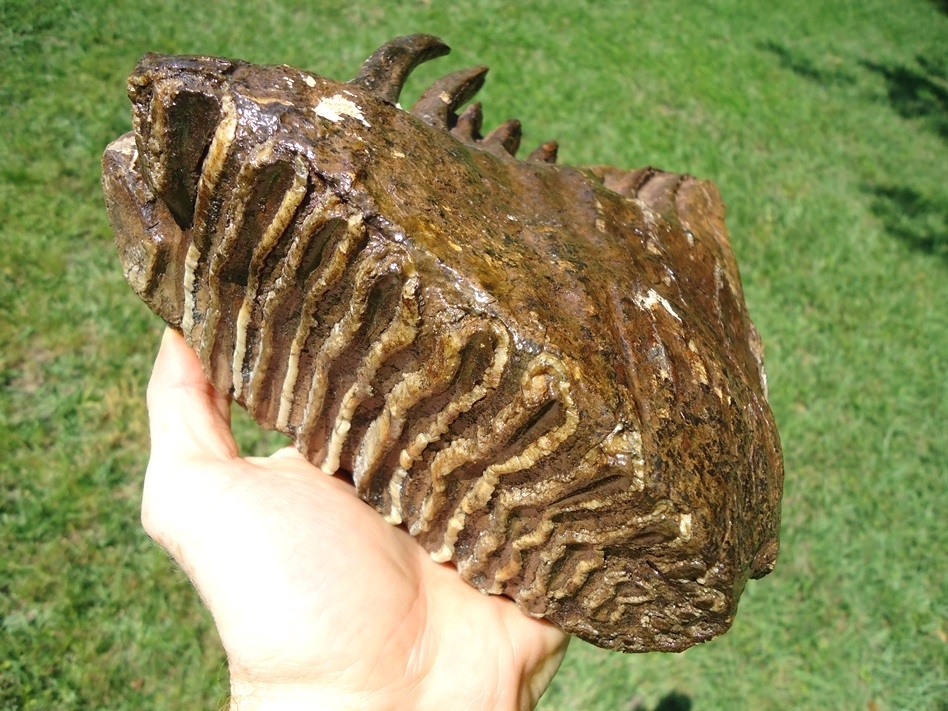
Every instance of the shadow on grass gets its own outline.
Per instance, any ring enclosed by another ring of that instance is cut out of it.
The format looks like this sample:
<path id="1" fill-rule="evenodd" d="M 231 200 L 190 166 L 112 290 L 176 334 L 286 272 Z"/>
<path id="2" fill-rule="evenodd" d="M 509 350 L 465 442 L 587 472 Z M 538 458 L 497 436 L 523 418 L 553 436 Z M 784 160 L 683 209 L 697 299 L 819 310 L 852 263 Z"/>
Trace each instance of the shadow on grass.
<path id="1" fill-rule="evenodd" d="M 796 74 L 801 77 L 827 86 L 838 85 L 846 85 L 854 83 L 855 78 L 839 68 L 837 58 L 827 58 L 826 64 L 831 66 L 822 66 L 810 58 L 772 40 L 766 42 L 758 43 L 758 48 L 776 57 L 782 67 Z"/>
<path id="2" fill-rule="evenodd" d="M 659 700 L 655 707 L 650 711 L 692 711 L 692 701 L 687 695 L 676 692 L 671 692 Z M 631 711 L 649 711 L 643 701 L 637 699 L 632 702 Z"/>
<path id="3" fill-rule="evenodd" d="M 892 109 L 905 118 L 922 120 L 943 139 L 948 141 L 948 52 L 939 56 L 916 56 L 914 64 L 892 63 L 886 64 L 864 59 L 859 61 L 859 65 L 885 79 L 888 102 Z M 829 87 L 855 84 L 858 78 L 841 68 L 839 59 L 830 55 L 819 62 L 774 40 L 757 44 L 758 49 L 773 55 L 782 67 L 807 80 Z M 938 0 L 937 6 L 948 15 L 948 0 Z"/>
<path id="4" fill-rule="evenodd" d="M 931 0 L 931 4 L 935 5 L 935 8 L 944 14 L 948 15 L 948 0 Z M 945 707 L 946 711 L 948 711 L 948 702 L 946 702 Z"/>
<path id="5" fill-rule="evenodd" d="M 936 58 L 917 56 L 915 60 L 915 66 L 900 64 L 881 64 L 866 60 L 859 61 L 862 66 L 882 76 L 886 80 L 888 99 L 891 107 L 904 118 L 924 120 L 944 140 L 948 141 L 948 55 Z M 948 0 L 944 3 L 948 7 Z"/>
<path id="6" fill-rule="evenodd" d="M 911 188 L 892 186 L 877 186 L 868 186 L 867 191 L 873 197 L 872 212 L 881 220 L 889 233 L 904 241 L 911 247 L 924 253 L 940 257 L 948 263 L 948 206 L 942 201 L 932 199 Z"/>

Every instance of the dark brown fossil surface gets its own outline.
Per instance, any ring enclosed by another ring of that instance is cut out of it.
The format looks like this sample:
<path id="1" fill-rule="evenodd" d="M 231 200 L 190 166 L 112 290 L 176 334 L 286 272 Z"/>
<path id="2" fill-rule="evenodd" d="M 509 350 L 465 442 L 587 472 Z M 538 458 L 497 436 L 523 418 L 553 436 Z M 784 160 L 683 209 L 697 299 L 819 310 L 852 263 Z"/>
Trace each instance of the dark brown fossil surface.
<path id="1" fill-rule="evenodd" d="M 413 35 L 388 42 L 368 60 L 356 78 L 344 84 L 286 66 L 259 66 L 221 58 L 144 56 L 128 81 L 135 130 L 111 143 L 102 159 L 108 209 L 127 280 L 149 306 L 189 340 L 218 390 L 230 393 L 258 422 L 292 436 L 306 456 L 325 471 L 348 470 L 361 497 L 394 524 L 403 524 L 437 561 L 452 561 L 464 579 L 485 593 L 508 595 L 529 615 L 542 616 L 594 644 L 624 651 L 680 650 L 727 630 L 747 579 L 768 574 L 776 559 L 783 471 L 778 434 L 768 405 L 760 341 L 747 313 L 717 191 L 711 183 L 651 169 L 574 168 L 555 165 L 556 145 L 550 142 L 518 161 L 519 122 L 509 121 L 481 137 L 479 104 L 457 113 L 483 83 L 486 67 L 449 74 L 426 91 L 410 112 L 396 105 L 404 79 L 417 64 L 448 52 L 436 37 Z"/>

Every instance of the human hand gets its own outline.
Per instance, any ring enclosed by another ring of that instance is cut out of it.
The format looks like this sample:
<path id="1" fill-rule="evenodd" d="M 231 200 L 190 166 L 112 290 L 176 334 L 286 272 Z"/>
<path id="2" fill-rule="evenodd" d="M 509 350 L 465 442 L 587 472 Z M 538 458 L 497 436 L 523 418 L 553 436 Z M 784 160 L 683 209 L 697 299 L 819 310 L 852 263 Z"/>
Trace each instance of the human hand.
<path id="1" fill-rule="evenodd" d="M 170 553 L 190 577 L 213 616 L 229 662 L 233 709 L 532 709 L 559 667 L 569 639 L 549 623 L 527 617 L 507 598 L 483 595 L 462 581 L 452 566 L 437 563 L 402 529 L 391 525 L 355 495 L 353 486 L 344 479 L 324 474 L 289 447 L 267 458 L 240 458 L 230 427 L 230 402 L 207 382 L 198 359 L 177 332 L 166 330 L 148 389 L 152 450 L 145 481 L 141 519 L 147 532 Z"/>

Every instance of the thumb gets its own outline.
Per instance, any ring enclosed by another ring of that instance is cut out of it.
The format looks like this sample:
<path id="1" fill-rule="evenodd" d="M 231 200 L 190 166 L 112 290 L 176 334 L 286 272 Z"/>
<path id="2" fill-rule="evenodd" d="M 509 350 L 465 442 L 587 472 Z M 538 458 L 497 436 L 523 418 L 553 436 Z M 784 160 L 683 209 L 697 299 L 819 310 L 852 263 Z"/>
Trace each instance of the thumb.
<path id="1" fill-rule="evenodd" d="M 186 343 L 182 335 L 169 328 L 164 333 L 148 388 L 147 399 L 151 435 L 152 457 L 186 460 L 193 457 L 227 460 L 238 456 L 238 448 L 231 432 L 229 398 L 217 392 L 207 379 L 197 355 Z"/>
<path id="2" fill-rule="evenodd" d="M 143 487 L 142 522 L 147 533 L 167 549 L 180 562 L 184 561 L 179 545 L 191 537 L 190 527 L 199 527 L 221 491 L 230 484 L 229 466 L 222 466 L 238 458 L 238 448 L 231 432 L 229 400 L 214 389 L 205 376 L 199 359 L 180 334 L 166 328 L 149 384 L 147 398 L 151 438 L 151 453 Z"/>

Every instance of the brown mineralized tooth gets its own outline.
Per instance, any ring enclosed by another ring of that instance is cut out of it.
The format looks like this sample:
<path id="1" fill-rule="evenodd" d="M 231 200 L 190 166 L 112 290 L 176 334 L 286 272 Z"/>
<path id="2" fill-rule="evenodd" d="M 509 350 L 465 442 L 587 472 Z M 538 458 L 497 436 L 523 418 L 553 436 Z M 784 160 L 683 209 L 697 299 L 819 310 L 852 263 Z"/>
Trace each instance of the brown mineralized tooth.
<path id="1" fill-rule="evenodd" d="M 391 104 L 396 104 L 407 77 L 420 64 L 449 53 L 450 48 L 439 39 L 428 34 L 415 34 L 397 38 L 384 44 L 367 59 L 357 76 L 348 82 L 371 93 Z"/>
<path id="2" fill-rule="evenodd" d="M 496 153 L 501 150 L 512 156 L 515 156 L 520 144 L 522 134 L 521 123 L 515 119 L 511 119 L 498 126 L 485 136 L 481 143 L 481 147 Z"/>
<path id="3" fill-rule="evenodd" d="M 483 138 L 480 133 L 483 118 L 482 113 L 482 106 L 480 102 L 473 102 L 461 113 L 457 120 L 455 125 L 451 130 L 452 135 L 463 142 L 469 144 L 474 144 Z"/>
<path id="4" fill-rule="evenodd" d="M 482 138 L 480 103 L 458 111 L 480 89 L 487 68 L 475 67 L 439 78 L 408 113 L 394 105 L 414 66 L 448 50 L 428 34 L 388 42 L 369 58 L 356 78 L 344 84 L 282 65 L 256 66 L 223 58 L 145 56 L 128 82 L 136 132 L 115 140 L 103 156 L 103 184 L 124 272 L 135 291 L 195 348 L 213 385 L 265 425 L 289 435 L 308 459 L 328 473 L 348 471 L 358 495 L 392 523 L 402 525 L 437 561 L 454 563 L 461 578 L 482 592 L 507 595 L 531 616 L 539 616 L 600 646 L 625 651 L 682 650 L 728 629 L 746 580 L 769 573 L 777 553 L 783 468 L 778 434 L 769 405 L 760 338 L 747 313 L 720 194 L 712 183 L 653 169 L 555 166 L 557 143 L 545 142 L 524 161 L 514 159 L 522 136 L 519 121 L 507 121 Z"/>
<path id="5" fill-rule="evenodd" d="M 203 77 L 190 70 L 186 63 L 152 54 L 144 57 L 129 82 L 129 93 L 134 99 L 148 93 L 147 100 L 137 102 L 134 116 L 142 175 L 157 197 L 165 202 L 179 226 L 185 229 L 191 226 L 202 164 L 221 116 L 220 88 L 212 77 Z M 186 79 L 165 76 L 176 69 L 189 72 Z M 162 66 L 161 61 L 171 66 Z"/>
<path id="6" fill-rule="evenodd" d="M 667 215 L 675 214 L 675 195 L 680 186 L 688 176 L 681 175 L 655 170 L 650 173 L 647 178 L 640 183 L 636 190 L 636 197 L 644 202 L 661 214 Z"/>
<path id="7" fill-rule="evenodd" d="M 526 160 L 528 161 L 548 163 L 552 164 L 556 162 L 558 151 L 558 142 L 550 140 L 542 144 L 527 156 Z"/>
<path id="8" fill-rule="evenodd" d="M 103 155 L 103 187 L 111 221 L 117 233 L 124 238 L 117 241 L 126 279 L 141 298 L 167 315 L 168 324 L 180 328 L 184 300 L 183 289 L 184 256 L 189 245 L 165 203 L 156 198 L 135 168 L 139 161 L 134 134 L 128 133 L 112 143 Z"/>
<path id="9" fill-rule="evenodd" d="M 483 85 L 488 70 L 487 66 L 476 66 L 446 75 L 432 84 L 422 95 L 418 101 L 411 109 L 411 113 L 435 128 L 445 129 L 449 128 L 449 118 L 457 108 L 473 97 Z"/>

